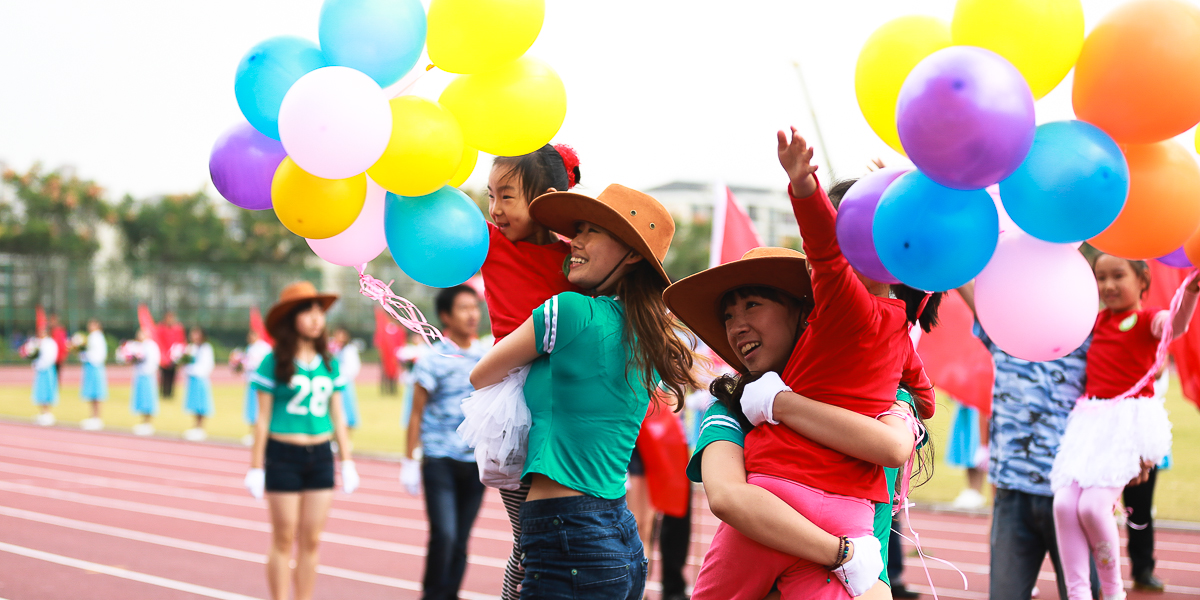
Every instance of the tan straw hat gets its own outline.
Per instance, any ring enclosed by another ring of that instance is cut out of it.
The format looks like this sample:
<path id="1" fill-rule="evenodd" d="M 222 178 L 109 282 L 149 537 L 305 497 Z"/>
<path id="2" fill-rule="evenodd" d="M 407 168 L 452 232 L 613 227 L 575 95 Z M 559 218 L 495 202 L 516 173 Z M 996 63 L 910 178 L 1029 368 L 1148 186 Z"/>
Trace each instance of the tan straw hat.
<path id="1" fill-rule="evenodd" d="M 301 303 L 309 301 L 318 301 L 324 310 L 328 310 L 337 300 L 339 296 L 335 294 L 320 294 L 310 281 L 300 281 L 288 285 L 281 291 L 279 299 L 269 310 L 265 320 L 265 324 L 268 331 L 273 331 L 277 325 L 279 320 L 286 316 L 289 310 Z"/>
<path id="2" fill-rule="evenodd" d="M 652 264 L 667 284 L 671 283 L 662 263 L 671 242 L 675 227 L 672 217 L 659 202 L 649 195 L 618 184 L 611 184 L 595 198 L 572 192 L 551 192 L 537 197 L 529 206 L 530 215 L 537 221 L 555 232 L 569 238 L 576 236 L 576 227 L 579 222 L 590 222 L 606 230 L 626 244 Z"/>
<path id="3" fill-rule="evenodd" d="M 723 316 L 719 302 L 727 292 L 741 287 L 752 286 L 771 287 L 798 299 L 812 296 L 811 280 L 807 271 L 805 255 L 794 250 L 775 247 L 759 247 L 746 252 L 741 259 L 711 268 L 676 282 L 664 291 L 663 298 L 668 308 L 727 363 L 743 373 L 749 371 L 728 342 Z"/>

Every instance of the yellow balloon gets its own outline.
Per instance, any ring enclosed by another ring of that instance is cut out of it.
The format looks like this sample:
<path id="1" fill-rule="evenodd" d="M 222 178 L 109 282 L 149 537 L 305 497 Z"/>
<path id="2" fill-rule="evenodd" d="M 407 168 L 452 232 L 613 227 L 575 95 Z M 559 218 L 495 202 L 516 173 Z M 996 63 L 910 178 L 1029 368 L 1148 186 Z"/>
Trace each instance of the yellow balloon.
<path id="1" fill-rule="evenodd" d="M 356 220 L 364 205 L 367 187 L 366 174 L 360 174 L 350 178 L 333 180 L 320 178 L 303 171 L 290 157 L 286 157 L 277 169 L 273 179 L 271 192 L 274 211 L 281 222 L 288 230 L 302 237 L 312 239 L 323 239 L 331 237 L 345 230 Z"/>
<path id="2" fill-rule="evenodd" d="M 531 46 L 538 36 L 544 20 L 545 0 L 432 0 L 428 8 L 426 44 L 430 61 L 439 68 L 452 73 L 465 74 L 485 72 L 521 57 Z"/>
<path id="3" fill-rule="evenodd" d="M 477 163 L 478 157 L 478 150 L 469 146 L 464 145 L 464 149 L 461 162 L 458 171 L 450 180 L 448 185 L 452 187 L 458 187 L 465 183 L 473 171 Z"/>
<path id="4" fill-rule="evenodd" d="M 1084 42 L 1084 14 L 1080 0 L 958 0 L 951 25 L 953 44 L 978 46 L 995 52 L 1010 61 L 1024 76 L 1035 99 L 1043 97 L 1060 83 L 1078 59 Z"/>
<path id="5" fill-rule="evenodd" d="M 453 115 L 435 102 L 415 96 L 401 96 L 390 101 L 393 127 L 388 145 L 381 158 L 366 172 L 372 179 L 389 191 L 402 196 L 421 196 L 429 194 L 444 186 L 456 173 L 463 157 L 464 147 L 462 130 Z"/>
<path id="6" fill-rule="evenodd" d="M 898 152 L 904 153 L 896 126 L 896 104 L 901 86 L 912 69 L 922 60 L 934 52 L 951 45 L 950 27 L 943 21 L 933 17 L 913 15 L 898 18 L 884 24 L 869 37 L 859 54 L 855 72 L 855 90 L 860 108 L 869 125 L 882 140 Z"/>
<path id="7" fill-rule="evenodd" d="M 566 93 L 561 79 L 549 65 L 535 58 L 525 56 L 495 70 L 484 73 L 459 76 L 446 87 L 439 99 L 440 104 L 454 114 L 461 126 L 466 144 L 481 151 L 497 156 L 519 156 L 535 151 L 550 141 L 561 127 L 566 115 Z"/>

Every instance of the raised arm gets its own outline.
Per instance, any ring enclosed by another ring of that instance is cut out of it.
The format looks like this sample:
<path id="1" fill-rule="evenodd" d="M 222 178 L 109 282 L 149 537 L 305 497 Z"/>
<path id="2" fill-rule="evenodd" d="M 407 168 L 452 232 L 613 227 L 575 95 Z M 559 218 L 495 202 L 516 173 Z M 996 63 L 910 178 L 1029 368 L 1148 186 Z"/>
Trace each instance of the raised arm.
<path id="1" fill-rule="evenodd" d="M 471 372 L 470 379 L 473 386 L 478 389 L 499 383 L 507 376 L 510 371 L 533 362 L 540 355 L 537 349 L 533 319 L 527 319 L 514 332 L 507 336 L 487 352 Z"/>
<path id="2" fill-rule="evenodd" d="M 1197 298 L 1200 291 L 1200 278 L 1189 283 L 1184 294 L 1178 311 L 1172 321 L 1172 340 L 1176 339 L 1186 333 L 1197 304 Z M 1156 317 L 1152 324 L 1152 332 L 1156 338 L 1161 339 L 1168 311 L 1159 312 L 1161 319 Z"/>
<path id="3" fill-rule="evenodd" d="M 916 442 L 909 426 L 900 419 L 890 415 L 876 419 L 833 405 L 816 401 L 789 391 L 783 391 L 775 397 L 774 418 L 806 438 L 849 456 L 890 468 L 898 468 L 904 465 L 912 453 Z M 898 401 L 892 409 L 907 412 L 911 410 L 908 404 Z"/>

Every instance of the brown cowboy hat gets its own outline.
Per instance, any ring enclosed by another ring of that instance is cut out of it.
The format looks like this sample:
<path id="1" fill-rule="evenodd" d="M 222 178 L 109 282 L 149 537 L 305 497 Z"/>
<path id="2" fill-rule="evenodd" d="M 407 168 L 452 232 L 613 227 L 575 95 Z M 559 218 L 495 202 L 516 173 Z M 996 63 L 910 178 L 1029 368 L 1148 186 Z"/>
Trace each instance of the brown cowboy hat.
<path id="1" fill-rule="evenodd" d="M 531 217 L 553 231 L 568 238 L 575 237 L 577 223 L 585 221 L 598 225 L 629 246 L 651 264 L 668 285 L 671 281 L 662 264 L 672 239 L 675 228 L 673 219 L 662 204 L 649 195 L 618 184 L 611 184 L 595 198 L 572 192 L 551 192 L 538 197 L 528 206 Z"/>
<path id="2" fill-rule="evenodd" d="M 773 247 L 759 247 L 746 252 L 741 259 L 711 268 L 676 282 L 664 291 L 663 298 L 667 307 L 703 341 L 727 363 L 743 373 L 749 371 L 728 342 L 719 302 L 728 291 L 747 286 L 764 286 L 777 289 L 798 299 L 812 296 L 812 283 L 806 268 L 806 256 L 792 249 Z"/>
<path id="3" fill-rule="evenodd" d="M 280 319 L 286 316 L 289 310 L 302 303 L 310 301 L 315 301 L 321 304 L 323 310 L 328 310 L 337 300 L 339 296 L 335 294 L 320 294 L 310 281 L 300 281 L 288 285 L 281 291 L 279 299 L 269 310 L 265 320 L 265 324 L 268 331 L 274 331 Z"/>

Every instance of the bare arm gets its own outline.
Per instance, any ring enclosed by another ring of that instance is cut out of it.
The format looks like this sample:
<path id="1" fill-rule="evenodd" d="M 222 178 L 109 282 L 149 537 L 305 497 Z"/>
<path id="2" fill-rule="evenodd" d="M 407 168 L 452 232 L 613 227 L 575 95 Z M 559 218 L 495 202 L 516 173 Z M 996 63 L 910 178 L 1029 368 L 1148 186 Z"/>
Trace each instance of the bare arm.
<path id="1" fill-rule="evenodd" d="M 912 454 L 916 441 L 909 426 L 900 419 L 891 415 L 876 419 L 837 406 L 815 401 L 795 393 L 785 391 L 776 396 L 773 416 L 794 431 L 807 438 L 844 454 L 886 467 L 895 468 L 902 467 Z M 910 412 L 910 408 L 905 402 L 897 402 L 892 409 Z"/>
<path id="2" fill-rule="evenodd" d="M 531 319 L 527 319 L 523 324 L 488 351 L 471 372 L 470 380 L 473 386 L 478 389 L 499 383 L 507 376 L 510 371 L 533 362 L 540 355 L 537 351 L 535 329 Z"/>
<path id="3" fill-rule="evenodd" d="M 1186 333 L 1197 304 L 1197 292 L 1200 292 L 1200 279 L 1192 281 L 1187 287 L 1184 294 L 1178 311 L 1172 321 L 1172 340 L 1176 339 Z M 1165 323 L 1165 319 L 1160 320 L 1156 318 L 1152 323 L 1152 332 L 1156 338 L 1161 339 Z M 1161 315 L 1166 315 L 1168 311 L 1162 311 Z"/>
<path id="4" fill-rule="evenodd" d="M 838 538 L 822 530 L 778 497 L 763 488 L 747 483 L 742 446 L 726 441 L 716 441 L 706 447 L 702 456 L 702 471 L 705 490 L 711 510 L 717 517 L 744 535 L 775 550 L 822 565 L 836 563 L 839 546 Z"/>
<path id="5" fill-rule="evenodd" d="M 331 419 L 334 426 L 334 434 L 338 447 L 339 459 L 342 461 L 352 461 L 352 443 L 349 437 L 348 428 L 344 409 L 342 392 L 338 391 L 333 394 L 330 400 Z"/>
<path id="6" fill-rule="evenodd" d="M 273 395 L 265 391 L 257 390 L 258 402 L 258 412 L 253 431 L 253 442 L 251 454 L 251 468 L 264 468 L 265 460 L 265 451 L 273 407 Z"/>
<path id="7" fill-rule="evenodd" d="M 428 400 L 428 392 L 424 387 L 419 384 L 414 382 L 412 402 L 408 428 L 406 439 L 406 445 L 405 456 L 408 458 L 413 458 L 415 449 L 420 445 L 420 439 L 422 423 L 422 417 L 425 406 Z"/>

